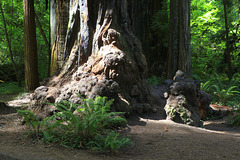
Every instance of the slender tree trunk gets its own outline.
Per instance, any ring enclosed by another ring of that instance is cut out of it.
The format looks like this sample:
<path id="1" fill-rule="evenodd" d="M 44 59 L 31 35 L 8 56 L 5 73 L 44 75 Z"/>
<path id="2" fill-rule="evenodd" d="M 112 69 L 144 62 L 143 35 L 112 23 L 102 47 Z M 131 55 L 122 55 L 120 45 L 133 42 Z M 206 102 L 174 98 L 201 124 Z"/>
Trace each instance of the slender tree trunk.
<path id="1" fill-rule="evenodd" d="M 35 21 L 34 2 L 34 0 L 23 0 L 23 4 L 24 22 L 24 32 L 25 50 L 25 54 L 24 58 L 25 62 L 25 90 L 28 91 L 34 90 L 35 88 L 39 86 L 38 71 L 37 52 L 36 32 Z"/>
<path id="2" fill-rule="evenodd" d="M 229 35 L 228 20 L 227 11 L 226 0 L 223 0 L 224 10 L 225 25 L 226 39 L 226 49 L 225 53 L 226 55 L 225 58 L 226 56 L 226 60 L 228 67 L 228 75 L 231 80 L 232 74 L 231 58 L 229 44 Z"/>
<path id="3" fill-rule="evenodd" d="M 169 28 L 170 26 L 169 33 L 168 54 L 167 76 L 168 78 L 172 78 L 177 70 L 181 70 L 187 74 L 187 75 L 191 76 L 192 72 L 191 57 L 190 34 L 190 0 L 171 0 L 170 3 L 170 15 Z"/>
<path id="4" fill-rule="evenodd" d="M 45 45 L 48 49 L 48 53 L 50 53 L 50 45 L 47 39 L 46 33 L 45 35 L 43 28 L 42 30 L 42 27 L 41 22 L 40 22 L 38 17 L 36 13 L 35 15 L 36 21 L 41 34 L 44 41 Z"/>
<path id="5" fill-rule="evenodd" d="M 4 25 L 5 33 L 8 45 L 10 57 L 14 71 L 15 71 L 16 77 L 18 84 L 18 86 L 21 86 L 21 82 L 20 78 L 19 73 L 15 64 L 12 51 L 11 42 L 9 38 L 7 28 L 5 19 L 4 14 L 3 8 L 2 7 L 0 2 L 0 8 L 2 15 Z"/>
<path id="6" fill-rule="evenodd" d="M 50 44 L 48 40 L 47 39 L 46 33 L 45 35 L 43 28 L 42 30 L 42 26 L 40 21 L 36 13 L 35 14 L 36 22 L 41 34 L 44 41 L 46 48 L 47 46 L 48 51 L 48 55 L 51 55 L 50 46 Z M 48 69 L 50 67 L 50 63 L 49 62 L 49 66 Z M 51 56 L 47 57 L 50 59 Z"/>

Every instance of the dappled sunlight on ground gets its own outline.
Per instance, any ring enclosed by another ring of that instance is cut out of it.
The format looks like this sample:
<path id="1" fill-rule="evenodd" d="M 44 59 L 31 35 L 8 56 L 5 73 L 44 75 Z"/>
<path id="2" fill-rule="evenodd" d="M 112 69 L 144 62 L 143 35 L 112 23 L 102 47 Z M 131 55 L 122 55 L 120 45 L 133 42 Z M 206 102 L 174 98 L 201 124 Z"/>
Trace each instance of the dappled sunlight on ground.
<path id="1" fill-rule="evenodd" d="M 121 160 L 130 159 L 158 159 L 162 160 L 171 159 L 179 160 L 192 159 L 198 160 L 213 159 L 223 160 L 228 159 L 239 159 L 240 155 L 239 151 L 240 135 L 240 127 L 233 128 L 228 126 L 223 123 L 225 119 L 212 121 L 205 121 L 203 128 L 189 126 L 184 124 L 180 124 L 159 118 L 161 120 L 156 120 L 156 115 L 151 116 L 147 116 L 148 118 L 135 117 L 129 118 L 129 122 L 126 128 L 123 129 L 120 133 L 127 136 L 136 144 L 123 149 L 116 155 L 107 155 L 84 149 L 84 150 L 65 148 L 57 144 L 48 144 L 41 142 L 37 142 L 25 137 L 27 131 L 25 126 L 21 124 L 20 117 L 17 115 L 16 110 L 20 104 L 29 102 L 27 97 L 18 100 L 9 102 L 10 106 L 8 109 L 9 113 L 0 109 L 0 159 L 7 159 L 11 160 L 20 159 L 29 159 L 33 160 L 46 159 L 60 160 L 71 159 L 71 160 L 86 159 L 97 160 L 102 159 L 106 160 L 111 159 L 123 159 Z"/>

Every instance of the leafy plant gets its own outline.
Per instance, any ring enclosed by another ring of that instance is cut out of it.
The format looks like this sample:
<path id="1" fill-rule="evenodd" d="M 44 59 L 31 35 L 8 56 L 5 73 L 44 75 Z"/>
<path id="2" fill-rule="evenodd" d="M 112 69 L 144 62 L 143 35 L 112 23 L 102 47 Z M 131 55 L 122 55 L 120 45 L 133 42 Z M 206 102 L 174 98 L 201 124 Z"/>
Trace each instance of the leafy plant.
<path id="1" fill-rule="evenodd" d="M 80 133 L 82 137 L 85 137 L 86 139 L 90 139 L 93 137 L 102 130 L 106 126 L 109 121 L 108 119 L 113 115 L 119 114 L 120 113 L 108 112 L 110 111 L 110 107 L 113 102 L 113 100 L 109 100 L 108 102 L 106 97 L 97 97 L 95 100 L 91 99 L 84 99 L 83 102 L 82 108 L 77 109 L 77 111 L 80 115 L 80 117 L 82 120 L 82 122 L 80 128 L 81 131 L 85 131 Z"/>
<path id="2" fill-rule="evenodd" d="M 226 105 L 227 101 L 234 96 L 239 95 L 240 93 L 238 89 L 240 88 L 237 85 L 238 82 L 239 84 L 239 75 L 237 74 L 234 75 L 231 80 L 226 83 L 223 82 L 220 77 L 217 73 L 213 73 L 215 74 L 215 79 L 213 87 L 214 94 L 218 97 L 220 102 L 224 105 Z"/>
<path id="3" fill-rule="evenodd" d="M 77 108 L 79 105 L 80 104 L 74 104 L 68 101 L 62 101 L 59 103 L 52 104 L 57 107 L 56 108 L 60 111 L 69 111 L 73 113 Z"/>
<path id="4" fill-rule="evenodd" d="M 239 126 L 240 124 L 240 106 L 236 107 L 233 107 L 233 108 L 230 113 L 230 115 L 232 115 L 226 122 L 226 123 L 231 125 L 232 126 Z"/>
<path id="5" fill-rule="evenodd" d="M 0 83 L 0 94 L 14 94 L 19 93 L 24 91 L 24 88 L 23 87 L 19 87 L 17 83 L 18 82 L 6 82 L 4 83 Z"/>
<path id="6" fill-rule="evenodd" d="M 118 150 L 123 147 L 129 145 L 133 145 L 133 143 L 131 143 L 129 138 L 123 137 L 123 138 L 119 136 L 119 133 L 116 133 L 113 131 L 109 133 L 106 136 L 99 134 L 96 135 L 93 141 L 90 141 L 87 145 L 94 150 L 105 152 L 117 153 Z"/>
<path id="7" fill-rule="evenodd" d="M 148 78 L 148 83 L 152 85 L 155 85 L 160 83 L 162 79 L 161 78 L 156 76 L 151 76 L 153 77 Z"/>
<path id="8" fill-rule="evenodd" d="M 213 81 L 211 80 L 206 81 L 204 84 L 203 81 L 200 85 L 200 89 L 206 91 L 206 92 L 210 92 L 213 86 Z"/>
<path id="9" fill-rule="evenodd" d="M 234 99 L 238 99 L 235 97 L 239 96 L 240 92 L 239 83 L 240 78 L 239 74 L 234 74 L 232 78 L 229 80 L 230 79 L 223 77 L 225 76 L 221 76 L 215 72 L 213 76 L 209 76 L 209 80 L 204 83 L 201 83 L 201 87 L 200 88 L 205 91 L 214 96 L 213 98 L 218 102 L 224 105 L 228 104 L 232 104 Z M 230 100 L 232 101 L 229 101 Z"/>
<path id="10" fill-rule="evenodd" d="M 121 117 L 122 116 L 112 116 L 112 118 L 108 119 L 106 124 L 105 125 L 106 128 L 114 128 L 112 129 L 124 126 L 126 126 L 127 122 L 127 120 L 126 119 Z"/>
<path id="11" fill-rule="evenodd" d="M 26 124 L 33 128 L 37 136 L 40 132 L 42 137 L 41 140 L 49 143 L 54 142 L 58 142 L 62 145 L 66 147 L 82 148 L 89 147 L 90 144 L 95 144 L 94 142 L 99 143 L 99 137 L 104 138 L 105 143 L 110 146 L 103 146 L 106 150 L 110 149 L 112 153 L 115 152 L 120 148 L 126 145 L 122 144 L 127 144 L 130 140 L 126 138 L 120 138 L 118 133 L 116 133 L 112 130 L 109 130 L 109 128 L 113 128 L 117 126 L 123 125 L 127 123 L 126 119 L 119 116 L 122 112 L 110 112 L 110 107 L 114 100 L 107 100 L 107 97 L 98 97 L 94 99 L 82 99 L 82 104 L 73 104 L 67 101 L 59 103 L 54 104 L 59 112 L 54 113 L 51 117 L 46 118 L 41 121 L 39 121 L 35 115 L 30 111 L 19 111 L 20 115 L 26 117 Z M 102 151 L 106 151 L 103 148 Z"/>
<path id="12" fill-rule="evenodd" d="M 38 139 L 41 134 L 41 129 L 43 125 L 43 121 L 40 121 L 34 113 L 28 110 L 17 110 L 18 114 L 24 117 L 24 119 L 26 124 L 30 129 L 29 133 L 28 131 L 28 136 L 33 136 L 37 138 Z"/>

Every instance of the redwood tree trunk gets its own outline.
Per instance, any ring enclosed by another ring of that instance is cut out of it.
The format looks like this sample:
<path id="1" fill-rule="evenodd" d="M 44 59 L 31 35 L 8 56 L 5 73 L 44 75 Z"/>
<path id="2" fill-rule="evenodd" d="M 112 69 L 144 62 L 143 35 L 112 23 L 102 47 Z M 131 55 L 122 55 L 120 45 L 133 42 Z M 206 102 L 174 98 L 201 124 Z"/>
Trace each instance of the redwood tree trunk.
<path id="1" fill-rule="evenodd" d="M 66 1 L 57 0 L 57 23 L 56 40 L 52 50 L 52 57 L 56 58 L 57 64 L 60 64 L 58 70 L 59 74 L 50 78 L 44 85 L 36 89 L 33 97 L 32 106 L 38 109 L 50 110 L 45 107 L 51 107 L 44 102 L 58 102 L 65 100 L 75 103 L 80 103 L 81 101 L 78 94 L 85 98 L 93 98 L 97 96 L 106 96 L 115 100 L 113 109 L 130 113 L 134 111 L 148 111 L 152 109 L 153 101 L 150 92 L 150 87 L 145 80 L 147 71 L 147 64 L 140 42 L 131 30 L 134 19 L 134 15 L 129 11 L 134 8 L 137 1 L 129 5 L 133 1 L 121 0 L 82 0 L 80 1 L 70 0 L 68 4 Z"/>
<path id="2" fill-rule="evenodd" d="M 168 54 L 168 64 L 167 68 L 168 74 L 168 78 L 172 78 L 176 72 L 177 70 L 181 70 L 187 74 L 187 75 L 191 76 L 192 72 L 191 59 L 190 35 L 190 0 L 171 0 L 170 3 L 170 19 L 169 28 L 170 26 L 169 33 Z"/>
<path id="3" fill-rule="evenodd" d="M 56 39 L 56 25 L 57 21 L 56 16 L 56 0 L 50 0 L 50 38 L 51 36 L 50 41 L 51 48 L 54 44 Z"/>
<path id="4" fill-rule="evenodd" d="M 67 0 L 52 0 L 50 9 L 53 9 L 53 11 L 50 11 L 50 19 L 56 18 L 51 24 L 51 32 L 57 31 L 55 32 L 57 33 L 51 33 L 52 36 L 56 36 L 51 38 L 53 39 L 51 40 L 55 40 L 54 44 L 52 47 L 51 63 L 50 70 L 50 75 L 57 74 L 58 74 L 60 70 L 63 66 L 64 60 L 64 51 L 66 35 L 67 30 L 68 26 L 68 22 L 69 18 L 68 19 L 69 13 L 69 1 Z M 55 10 L 56 8 L 56 12 Z"/>
<path id="5" fill-rule="evenodd" d="M 34 90 L 35 88 L 39 86 L 38 73 L 37 53 L 36 33 L 35 20 L 34 4 L 34 0 L 23 0 L 23 4 L 24 22 L 24 31 L 25 51 L 24 57 L 25 63 L 25 90 L 28 91 Z"/>

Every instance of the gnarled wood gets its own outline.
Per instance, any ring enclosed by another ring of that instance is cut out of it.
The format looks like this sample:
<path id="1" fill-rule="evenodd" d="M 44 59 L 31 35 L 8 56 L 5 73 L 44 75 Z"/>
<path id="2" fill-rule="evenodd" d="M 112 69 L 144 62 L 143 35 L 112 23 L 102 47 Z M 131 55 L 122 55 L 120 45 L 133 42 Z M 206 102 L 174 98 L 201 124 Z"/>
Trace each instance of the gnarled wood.
<path id="1" fill-rule="evenodd" d="M 101 0 L 97 1 L 93 0 L 84 0 L 80 1 L 74 0 L 70 0 L 68 29 L 65 34 L 65 46 L 60 52 L 56 50 L 57 54 L 65 53 L 64 62 L 59 74 L 52 77 L 42 86 L 35 90 L 31 107 L 36 109 L 50 111 L 51 106 L 46 105 L 46 102 L 59 102 L 66 100 L 75 103 L 80 103 L 81 101 L 78 94 L 85 98 L 93 98 L 97 96 L 107 96 L 109 99 L 114 98 L 114 103 L 113 110 L 122 111 L 127 113 L 151 111 L 157 105 L 151 96 L 151 88 L 145 79 L 147 71 L 147 64 L 140 41 L 133 33 L 131 26 L 133 15 L 127 14 L 130 9 L 129 1 L 125 0 Z M 56 47 L 58 44 L 60 39 L 58 37 L 56 41 Z M 59 25 L 65 25 L 67 24 L 58 22 Z"/>

